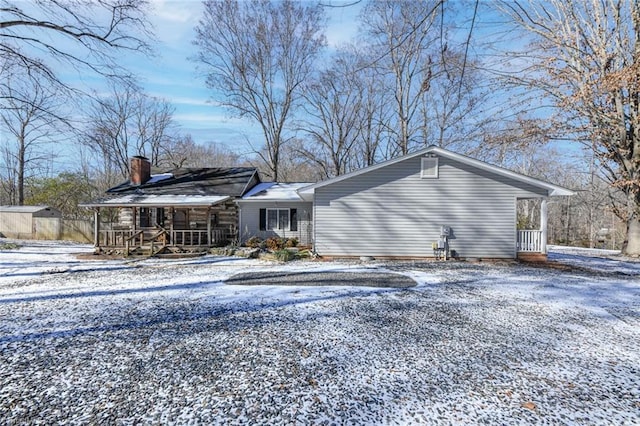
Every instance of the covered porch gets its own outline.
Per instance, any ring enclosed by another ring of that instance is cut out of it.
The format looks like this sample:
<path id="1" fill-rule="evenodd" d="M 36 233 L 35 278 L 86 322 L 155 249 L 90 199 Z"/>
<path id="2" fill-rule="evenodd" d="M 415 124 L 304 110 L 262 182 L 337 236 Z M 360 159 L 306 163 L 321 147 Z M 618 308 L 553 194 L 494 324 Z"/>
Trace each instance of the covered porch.
<path id="1" fill-rule="evenodd" d="M 518 216 L 516 234 L 516 254 L 518 259 L 527 260 L 546 260 L 547 256 L 547 249 L 548 207 L 548 202 L 546 198 L 533 200 L 531 199 L 518 199 Z M 522 202 L 526 202 L 526 208 L 522 208 Z M 537 223 L 537 229 L 530 229 Z M 527 205 L 533 201 L 532 205 Z M 528 219 L 524 221 L 523 217 Z"/>
<path id="2" fill-rule="evenodd" d="M 97 253 L 121 254 L 125 256 L 138 254 L 151 256 L 163 253 L 178 253 L 203 252 L 212 247 L 227 245 L 237 239 L 237 207 L 229 196 L 202 196 L 198 197 L 172 196 L 127 196 L 101 202 L 84 205 L 94 210 L 94 245 Z"/>

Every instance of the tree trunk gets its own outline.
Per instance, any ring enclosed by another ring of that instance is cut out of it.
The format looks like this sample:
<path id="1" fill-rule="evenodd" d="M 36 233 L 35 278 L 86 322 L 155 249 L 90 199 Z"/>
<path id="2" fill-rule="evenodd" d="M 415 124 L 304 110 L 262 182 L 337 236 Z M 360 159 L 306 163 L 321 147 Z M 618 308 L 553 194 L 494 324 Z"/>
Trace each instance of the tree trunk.
<path id="1" fill-rule="evenodd" d="M 640 219 L 637 215 L 633 215 L 627 222 L 627 226 L 626 237 L 625 241 L 623 242 L 622 251 L 623 254 L 636 257 L 640 256 Z"/>

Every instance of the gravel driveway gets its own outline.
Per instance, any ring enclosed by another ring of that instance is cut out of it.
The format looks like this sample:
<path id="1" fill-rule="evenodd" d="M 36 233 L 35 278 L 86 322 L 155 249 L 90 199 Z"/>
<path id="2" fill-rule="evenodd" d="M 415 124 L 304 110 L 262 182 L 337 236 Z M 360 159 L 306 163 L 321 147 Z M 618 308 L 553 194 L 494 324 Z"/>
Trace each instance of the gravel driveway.
<path id="1" fill-rule="evenodd" d="M 272 285 L 305 286 L 347 286 L 358 287 L 403 288 L 416 287 L 416 282 L 412 279 L 403 275 L 395 273 L 370 272 L 365 273 L 361 272 L 348 272 L 344 271 L 336 272 L 289 272 L 270 271 L 266 272 L 252 272 L 236 274 L 225 281 L 225 284 L 236 285 Z"/>
<path id="2" fill-rule="evenodd" d="M 433 424 L 637 424 L 640 420 L 640 286 L 634 276 L 591 276 L 587 273 L 530 268 L 521 265 L 427 264 L 387 264 L 357 273 L 300 270 L 297 266 L 270 266 L 200 260 L 201 264 L 146 264 L 18 277 L 0 286 L 0 417 L 2 424 Z M 283 284 L 283 279 L 296 281 L 299 285 L 246 286 L 252 282 Z M 386 282 L 393 288 L 361 286 L 368 282 Z M 310 283 L 332 284 L 324 287 L 309 287 Z"/>

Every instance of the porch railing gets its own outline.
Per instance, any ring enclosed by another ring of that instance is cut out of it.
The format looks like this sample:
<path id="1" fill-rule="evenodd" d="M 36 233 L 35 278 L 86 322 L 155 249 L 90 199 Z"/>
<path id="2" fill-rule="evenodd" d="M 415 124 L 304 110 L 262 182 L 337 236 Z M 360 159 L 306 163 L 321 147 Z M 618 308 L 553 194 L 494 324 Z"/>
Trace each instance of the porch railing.
<path id="1" fill-rule="evenodd" d="M 210 236 L 208 230 L 174 230 L 173 231 L 163 230 L 156 235 L 151 237 L 147 236 L 141 231 L 127 230 L 99 230 L 99 246 L 120 248 L 141 246 L 151 241 L 155 241 L 158 236 L 167 235 L 169 240 L 162 244 L 172 246 L 204 247 L 227 243 L 230 237 L 228 229 L 211 229 Z"/>
<path id="2" fill-rule="evenodd" d="M 209 245 L 208 231 L 204 230 L 174 230 L 170 232 L 172 245 L 189 246 L 205 246 Z"/>
<path id="3" fill-rule="evenodd" d="M 126 229 L 128 230 L 100 230 L 99 237 L 99 245 L 109 247 L 125 247 L 126 242 L 130 240 L 136 231 Z"/>
<path id="4" fill-rule="evenodd" d="M 543 253 L 543 232 L 540 230 L 517 230 L 517 250 L 520 252 Z"/>

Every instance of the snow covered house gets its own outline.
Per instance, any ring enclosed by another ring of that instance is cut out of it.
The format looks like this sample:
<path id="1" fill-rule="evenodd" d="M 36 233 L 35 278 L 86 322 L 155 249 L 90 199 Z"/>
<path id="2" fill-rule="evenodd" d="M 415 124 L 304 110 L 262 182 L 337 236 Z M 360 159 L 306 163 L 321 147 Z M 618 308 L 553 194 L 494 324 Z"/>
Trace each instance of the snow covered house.
<path id="1" fill-rule="evenodd" d="M 329 257 L 349 257 L 422 258 L 442 255 L 466 258 L 491 258 L 542 257 L 546 255 L 547 213 L 546 204 L 549 197 L 574 194 L 570 190 L 436 147 L 429 147 L 413 153 L 314 184 L 296 186 L 266 185 L 248 193 L 239 200 L 242 237 L 272 233 L 284 236 L 291 232 L 300 233 L 300 224 L 295 231 L 292 227 L 294 216 L 309 225 L 304 232 L 319 255 Z M 540 229 L 517 230 L 517 202 L 522 199 L 542 199 Z"/>
<path id="2" fill-rule="evenodd" d="M 152 175 L 148 159 L 138 156 L 131 159 L 131 179 L 108 190 L 106 198 L 81 205 L 94 209 L 94 244 L 97 251 L 118 251 L 126 254 L 138 252 L 156 254 L 165 251 L 202 251 L 210 247 L 229 244 L 237 238 L 238 216 L 236 200 L 260 182 L 259 174 L 255 168 L 236 167 L 232 168 L 178 168 L 165 173 Z"/>
<path id="3" fill-rule="evenodd" d="M 348 257 L 423 258 L 443 255 L 464 258 L 512 258 L 528 256 L 541 257 L 546 255 L 547 225 L 547 201 L 548 197 L 573 195 L 571 190 L 498 167 L 437 147 L 429 147 L 416 152 L 317 183 L 262 183 L 255 168 L 176 169 L 165 174 L 151 175 L 148 161 L 140 157 L 133 158 L 131 180 L 109 190 L 111 198 L 86 204 L 96 211 L 95 244 L 98 250 L 114 248 L 128 252 L 141 248 L 147 253 L 156 253 L 162 250 L 199 250 L 232 242 L 242 243 L 255 236 L 264 239 L 271 237 L 297 238 L 301 245 L 311 246 L 317 254 L 327 257 Z M 541 199 L 539 229 L 517 230 L 517 202 L 530 199 Z M 118 210 L 110 223 L 101 219 L 101 209 Z"/>
<path id="4" fill-rule="evenodd" d="M 240 238 L 243 242 L 254 236 L 264 239 L 272 237 L 289 238 L 296 238 L 301 245 L 311 246 L 313 242 L 313 222 L 312 217 L 313 203 L 302 198 L 298 191 L 312 183 L 281 183 L 269 182 L 258 184 L 237 201 L 239 208 L 239 222 Z"/>

